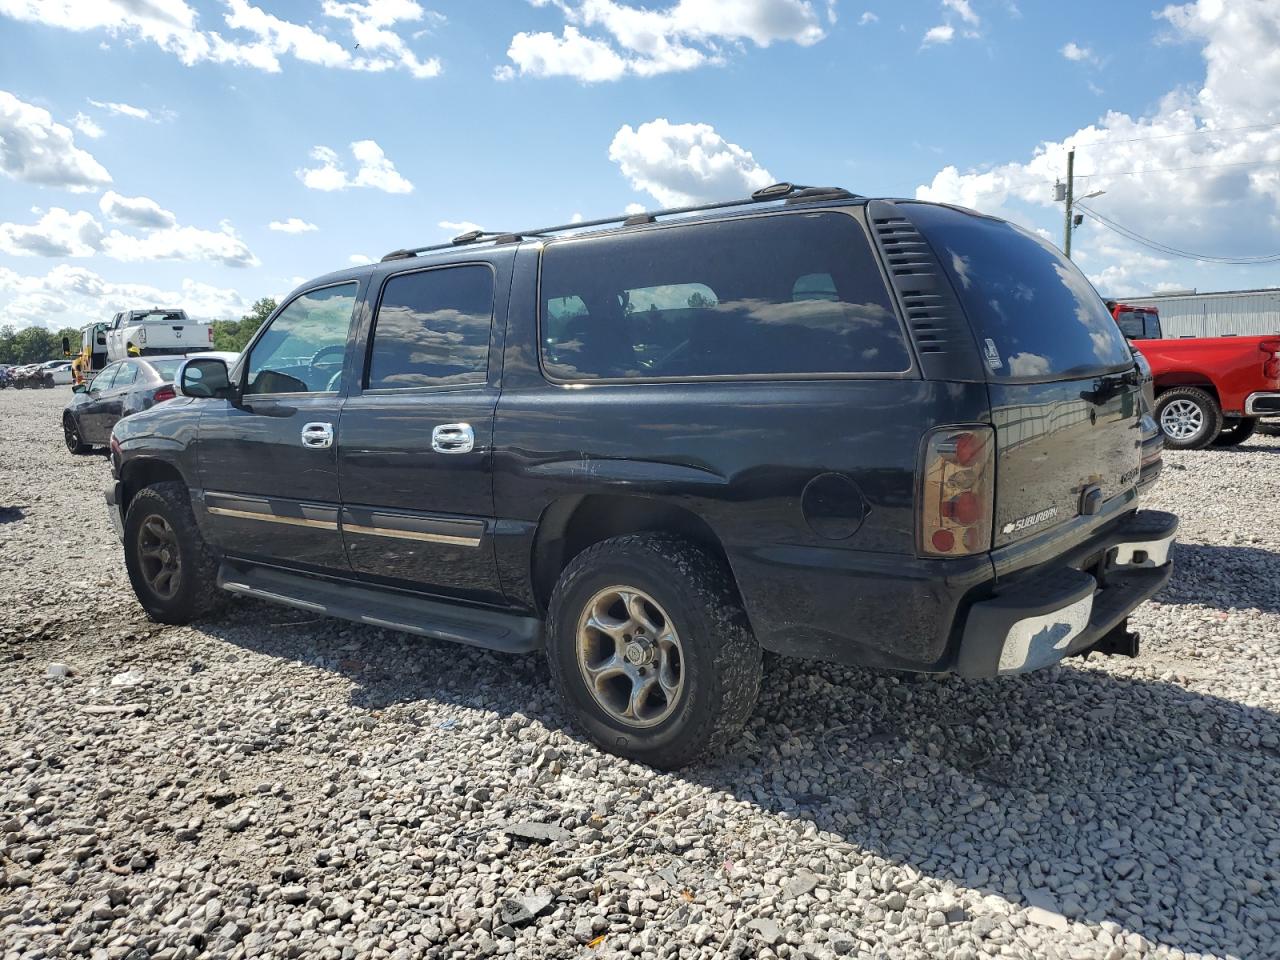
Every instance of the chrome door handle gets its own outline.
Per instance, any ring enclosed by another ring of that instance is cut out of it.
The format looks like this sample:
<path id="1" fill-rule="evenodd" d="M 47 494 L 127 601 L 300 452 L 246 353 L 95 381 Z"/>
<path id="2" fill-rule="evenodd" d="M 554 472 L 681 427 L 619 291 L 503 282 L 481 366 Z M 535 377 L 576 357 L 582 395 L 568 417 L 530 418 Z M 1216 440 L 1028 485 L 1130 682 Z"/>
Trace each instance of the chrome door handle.
<path id="1" fill-rule="evenodd" d="M 304 447 L 321 449 L 331 447 L 333 443 L 333 429 L 332 424 L 323 422 L 312 422 L 304 425 L 301 432 L 301 442 Z"/>
<path id="2" fill-rule="evenodd" d="M 469 423 L 454 423 L 435 426 L 432 433 L 432 448 L 434 452 L 445 454 L 457 454 L 471 452 L 474 448 L 474 431 Z"/>

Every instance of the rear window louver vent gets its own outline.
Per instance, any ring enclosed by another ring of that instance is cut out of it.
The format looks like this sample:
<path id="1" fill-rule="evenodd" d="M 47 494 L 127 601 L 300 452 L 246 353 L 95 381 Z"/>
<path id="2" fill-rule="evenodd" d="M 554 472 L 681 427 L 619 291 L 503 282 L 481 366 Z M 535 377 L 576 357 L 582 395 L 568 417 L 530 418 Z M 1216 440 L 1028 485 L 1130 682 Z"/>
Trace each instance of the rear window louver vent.
<path id="1" fill-rule="evenodd" d="M 925 377 L 929 379 L 982 380 L 984 376 L 976 346 L 959 304 L 928 242 L 895 204 L 883 200 L 868 203 L 868 218 L 897 299 L 904 315 Z"/>

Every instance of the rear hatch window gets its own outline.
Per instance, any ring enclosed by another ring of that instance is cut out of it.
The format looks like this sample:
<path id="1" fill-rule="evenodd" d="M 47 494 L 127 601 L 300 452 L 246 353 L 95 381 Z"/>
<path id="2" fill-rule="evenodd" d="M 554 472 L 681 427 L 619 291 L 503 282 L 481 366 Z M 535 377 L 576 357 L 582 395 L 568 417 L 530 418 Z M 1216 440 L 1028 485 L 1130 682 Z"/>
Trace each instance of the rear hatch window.
<path id="1" fill-rule="evenodd" d="M 1130 367 L 1133 361 L 1125 338 L 1089 280 L 1049 242 L 1008 222 L 939 206 L 911 205 L 909 216 L 934 249 L 961 300 L 987 364 L 989 379 L 1008 382 L 1031 382 L 1078 378 Z"/>

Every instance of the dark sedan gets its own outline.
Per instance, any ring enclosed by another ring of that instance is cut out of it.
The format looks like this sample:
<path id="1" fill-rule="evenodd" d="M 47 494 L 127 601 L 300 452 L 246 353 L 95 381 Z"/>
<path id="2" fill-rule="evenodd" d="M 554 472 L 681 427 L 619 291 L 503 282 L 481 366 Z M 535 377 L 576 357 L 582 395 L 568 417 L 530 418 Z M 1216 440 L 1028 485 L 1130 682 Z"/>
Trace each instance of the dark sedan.
<path id="1" fill-rule="evenodd" d="M 187 356 L 154 356 L 143 358 L 132 358 L 115 362 L 104 368 L 88 384 L 75 387 L 75 394 L 63 413 L 64 438 L 69 451 L 78 455 L 89 452 L 95 447 L 109 444 L 112 429 L 118 420 L 176 396 L 172 380 Z M 234 358 L 235 354 L 213 354 L 218 356 Z"/>

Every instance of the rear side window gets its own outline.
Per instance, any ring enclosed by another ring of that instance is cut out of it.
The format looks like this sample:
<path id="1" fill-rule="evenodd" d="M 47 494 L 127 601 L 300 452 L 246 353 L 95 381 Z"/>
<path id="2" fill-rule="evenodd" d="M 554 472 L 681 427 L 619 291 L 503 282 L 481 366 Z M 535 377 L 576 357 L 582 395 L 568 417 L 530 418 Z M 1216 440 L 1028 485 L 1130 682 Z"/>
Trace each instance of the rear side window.
<path id="1" fill-rule="evenodd" d="M 114 378 L 112 385 L 113 389 L 131 385 L 136 381 L 138 374 L 138 369 L 136 364 L 129 362 L 123 362 L 120 367 Z"/>
<path id="2" fill-rule="evenodd" d="M 482 383 L 486 378 L 494 293 L 493 271 L 486 265 L 469 264 L 393 276 L 386 282 L 373 329 L 367 389 L 390 389 Z"/>
<path id="3" fill-rule="evenodd" d="M 178 367 L 185 361 L 180 359 L 172 359 L 170 360 L 152 361 L 151 366 L 162 381 L 168 383 L 173 381 Z"/>
<path id="4" fill-rule="evenodd" d="M 911 204 L 908 215 L 929 241 L 956 289 L 985 358 L 990 377 L 995 380 L 1041 380 L 1080 376 L 1132 364 L 1131 353 L 1122 333 L 1095 289 L 1075 265 L 1050 243 L 1007 222 L 938 206 Z"/>
<path id="5" fill-rule="evenodd" d="M 851 216 L 835 212 L 785 215 L 653 229 L 614 236 L 549 243 L 542 256 L 541 333 L 544 369 L 552 378 L 568 380 L 892 373 L 908 371 L 911 361 L 904 335 L 862 226 Z"/>

